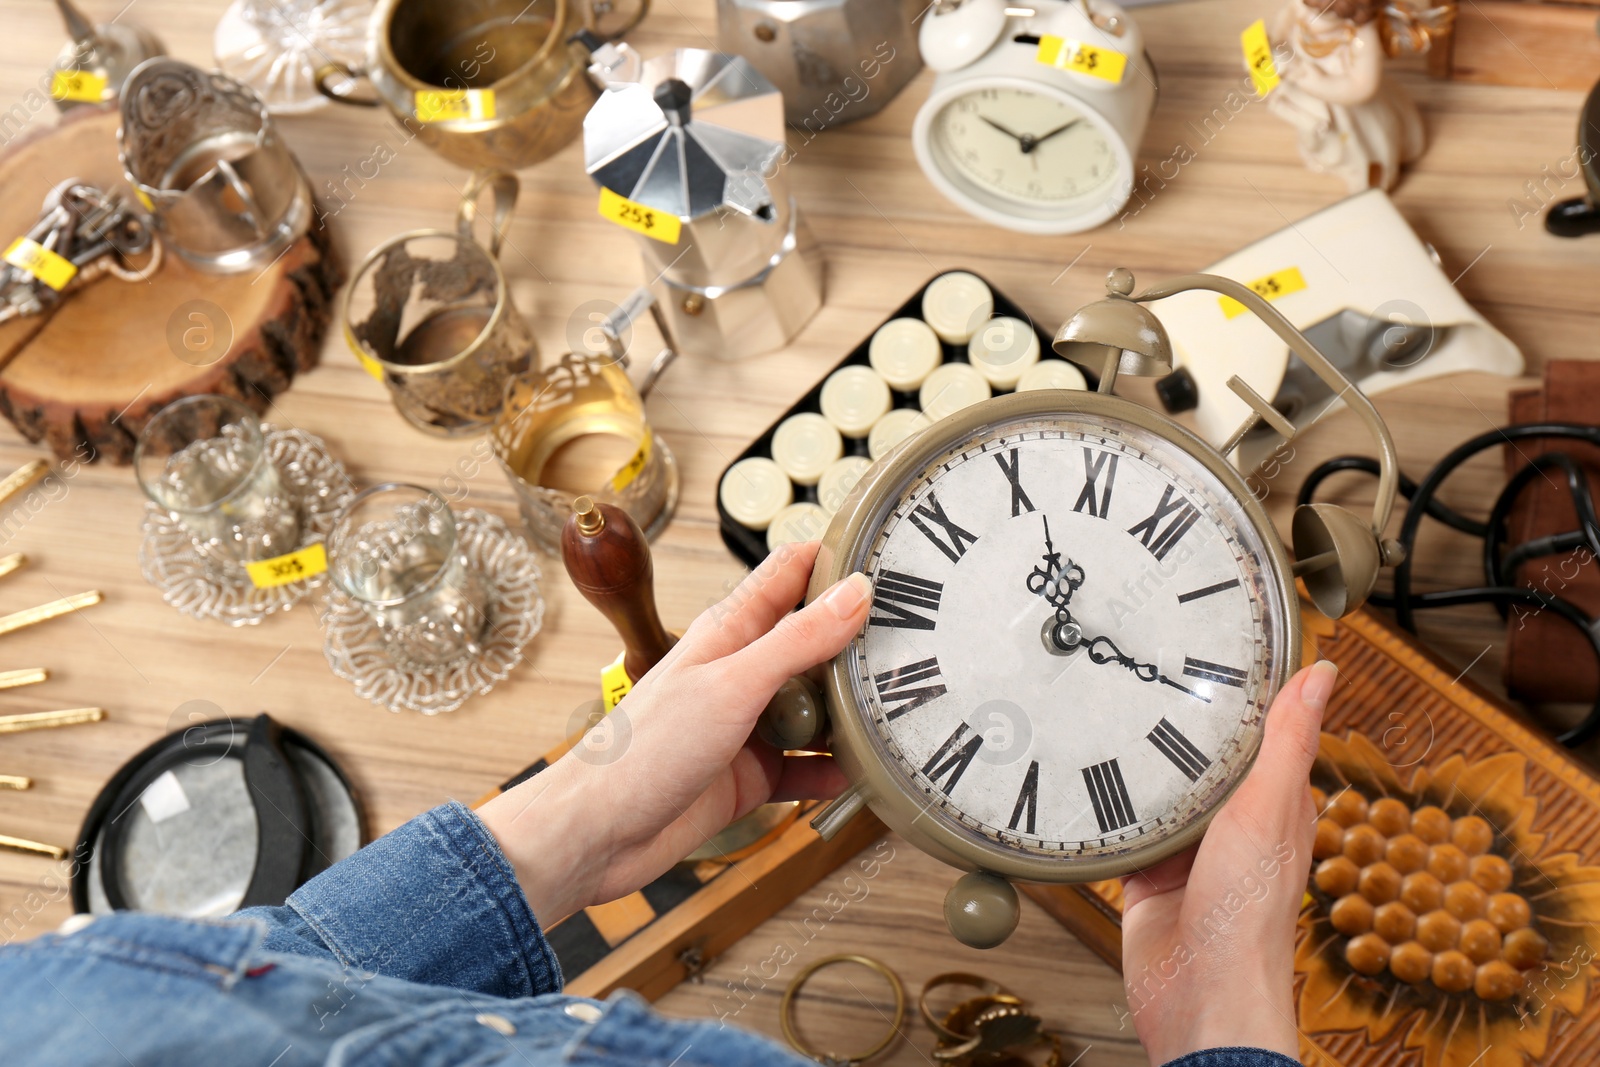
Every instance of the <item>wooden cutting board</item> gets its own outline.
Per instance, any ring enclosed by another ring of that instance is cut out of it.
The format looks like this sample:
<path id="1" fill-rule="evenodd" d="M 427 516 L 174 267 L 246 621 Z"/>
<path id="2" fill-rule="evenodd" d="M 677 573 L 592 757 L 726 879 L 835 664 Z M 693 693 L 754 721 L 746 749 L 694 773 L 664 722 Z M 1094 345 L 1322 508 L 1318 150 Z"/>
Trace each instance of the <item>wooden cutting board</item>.
<path id="1" fill-rule="evenodd" d="M 209 275 L 190 267 L 168 249 L 162 267 L 146 282 L 130 283 L 107 276 L 73 293 L 50 313 L 0 324 L 0 410 L 30 441 L 47 443 L 58 457 L 107 458 L 119 464 L 130 462 L 139 431 L 154 411 L 183 396 L 212 393 L 239 398 L 260 411 L 300 373 L 315 367 L 343 270 L 330 248 L 327 228 L 315 222 L 310 233 L 264 270 L 232 275 Z M 53 185 L 71 177 L 130 195 L 117 155 L 117 112 L 81 107 L 65 114 L 59 124 L 12 143 L 0 156 L 0 246 L 35 224 L 44 198 Z"/>

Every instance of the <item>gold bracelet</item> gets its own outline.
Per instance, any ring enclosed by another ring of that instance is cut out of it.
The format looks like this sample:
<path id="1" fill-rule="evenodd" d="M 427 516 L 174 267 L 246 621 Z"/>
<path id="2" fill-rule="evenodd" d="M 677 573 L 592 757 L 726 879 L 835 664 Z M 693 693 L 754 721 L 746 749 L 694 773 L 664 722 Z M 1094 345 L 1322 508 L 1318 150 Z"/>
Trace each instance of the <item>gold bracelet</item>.
<path id="1" fill-rule="evenodd" d="M 900 1029 L 904 1017 L 906 1004 L 905 990 L 899 978 L 888 966 L 877 960 L 857 954 L 839 954 L 825 957 L 812 962 L 791 982 L 783 997 L 780 1008 L 780 1021 L 785 1039 L 793 1049 L 816 1062 L 831 1065 L 856 1065 L 870 1060 L 887 1050 L 901 1034 Z M 820 969 L 842 963 L 853 963 L 867 968 L 881 975 L 889 982 L 895 997 L 895 1007 L 889 1031 L 885 1037 L 865 1051 L 853 1054 L 820 1053 L 807 1047 L 802 1042 L 794 1022 L 795 1001 L 804 984 Z"/>

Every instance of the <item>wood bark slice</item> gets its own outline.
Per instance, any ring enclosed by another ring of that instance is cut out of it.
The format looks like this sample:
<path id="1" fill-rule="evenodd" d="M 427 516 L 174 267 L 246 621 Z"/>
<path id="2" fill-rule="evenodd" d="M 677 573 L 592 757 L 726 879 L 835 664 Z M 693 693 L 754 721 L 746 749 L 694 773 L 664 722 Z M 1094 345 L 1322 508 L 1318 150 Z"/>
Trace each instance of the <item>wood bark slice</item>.
<path id="1" fill-rule="evenodd" d="M 300 373 L 315 367 L 343 271 L 323 225 L 314 224 L 311 232 L 265 270 L 221 276 L 198 272 L 167 248 L 164 265 L 146 282 L 128 283 L 107 275 L 69 296 L 51 313 L 0 324 L 0 411 L 32 442 L 46 442 L 58 457 L 107 458 L 118 464 L 130 462 L 139 432 L 154 413 L 176 399 L 195 394 L 221 394 L 241 399 L 260 411 Z M 65 178 L 78 177 L 101 188 L 128 191 L 117 156 L 117 112 L 82 107 L 67 114 L 58 125 L 12 144 L 0 157 L 0 246 L 33 227 L 47 191 Z"/>

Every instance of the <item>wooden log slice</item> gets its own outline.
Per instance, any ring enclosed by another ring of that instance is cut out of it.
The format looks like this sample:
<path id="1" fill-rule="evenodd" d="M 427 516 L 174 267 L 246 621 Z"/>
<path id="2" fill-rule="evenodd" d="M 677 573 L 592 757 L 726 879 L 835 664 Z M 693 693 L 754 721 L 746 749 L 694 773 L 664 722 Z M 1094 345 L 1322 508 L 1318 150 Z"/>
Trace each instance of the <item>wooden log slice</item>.
<path id="1" fill-rule="evenodd" d="M 323 224 L 319 223 L 272 265 L 259 271 L 223 276 L 200 273 L 167 248 L 163 265 L 149 280 L 132 284 L 108 275 L 70 294 L 50 313 L 0 324 L 0 411 L 32 442 L 46 442 L 58 457 L 107 458 L 120 465 L 130 462 L 138 435 L 150 416 L 170 402 L 193 394 L 222 394 L 240 399 L 260 411 L 299 374 L 316 366 L 343 270 Z M 0 248 L 33 226 L 47 192 L 62 180 L 75 176 L 103 189 L 128 191 L 117 156 L 117 112 L 82 107 L 65 115 L 59 125 L 15 142 L 0 154 Z"/>

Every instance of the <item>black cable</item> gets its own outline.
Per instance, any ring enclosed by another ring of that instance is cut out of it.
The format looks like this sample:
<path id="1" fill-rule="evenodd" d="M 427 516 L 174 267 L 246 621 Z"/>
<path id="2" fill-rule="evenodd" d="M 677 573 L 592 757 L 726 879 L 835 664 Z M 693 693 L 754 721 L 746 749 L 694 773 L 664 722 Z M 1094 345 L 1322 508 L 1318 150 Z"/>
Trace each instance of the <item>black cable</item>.
<path id="1" fill-rule="evenodd" d="M 1532 439 L 1573 440 L 1600 447 L 1600 427 L 1566 423 L 1532 423 L 1493 430 L 1472 438 L 1445 455 L 1418 484 L 1401 473 L 1398 488 L 1408 503 L 1398 539 L 1405 550 L 1405 560 L 1395 569 L 1393 595 L 1372 594 L 1370 603 L 1394 610 L 1397 624 L 1414 634 L 1416 610 L 1490 602 L 1503 619 L 1515 603 L 1532 604 L 1570 623 L 1583 634 L 1600 664 L 1600 622 L 1571 602 L 1530 585 L 1516 585 L 1519 569 L 1536 559 L 1584 548 L 1600 559 L 1600 522 L 1583 468 L 1567 453 L 1547 452 L 1523 466 L 1497 495 L 1486 523 L 1469 519 L 1434 499 L 1440 487 L 1463 463 L 1487 449 Z M 1486 585 L 1455 590 L 1415 592 L 1410 584 L 1416 539 L 1424 516 L 1484 541 L 1483 560 Z M 1502 552 L 1510 512 L 1527 487 L 1557 469 L 1562 473 L 1580 525 L 1577 530 L 1536 538 Z M 1380 465 L 1368 457 L 1344 456 L 1320 464 L 1305 479 L 1296 500 L 1300 506 L 1312 502 L 1321 483 L 1334 474 L 1352 470 L 1376 476 Z M 1600 696 L 1598 692 L 1587 716 L 1575 727 L 1556 733 L 1557 741 L 1571 748 L 1600 734 Z"/>

